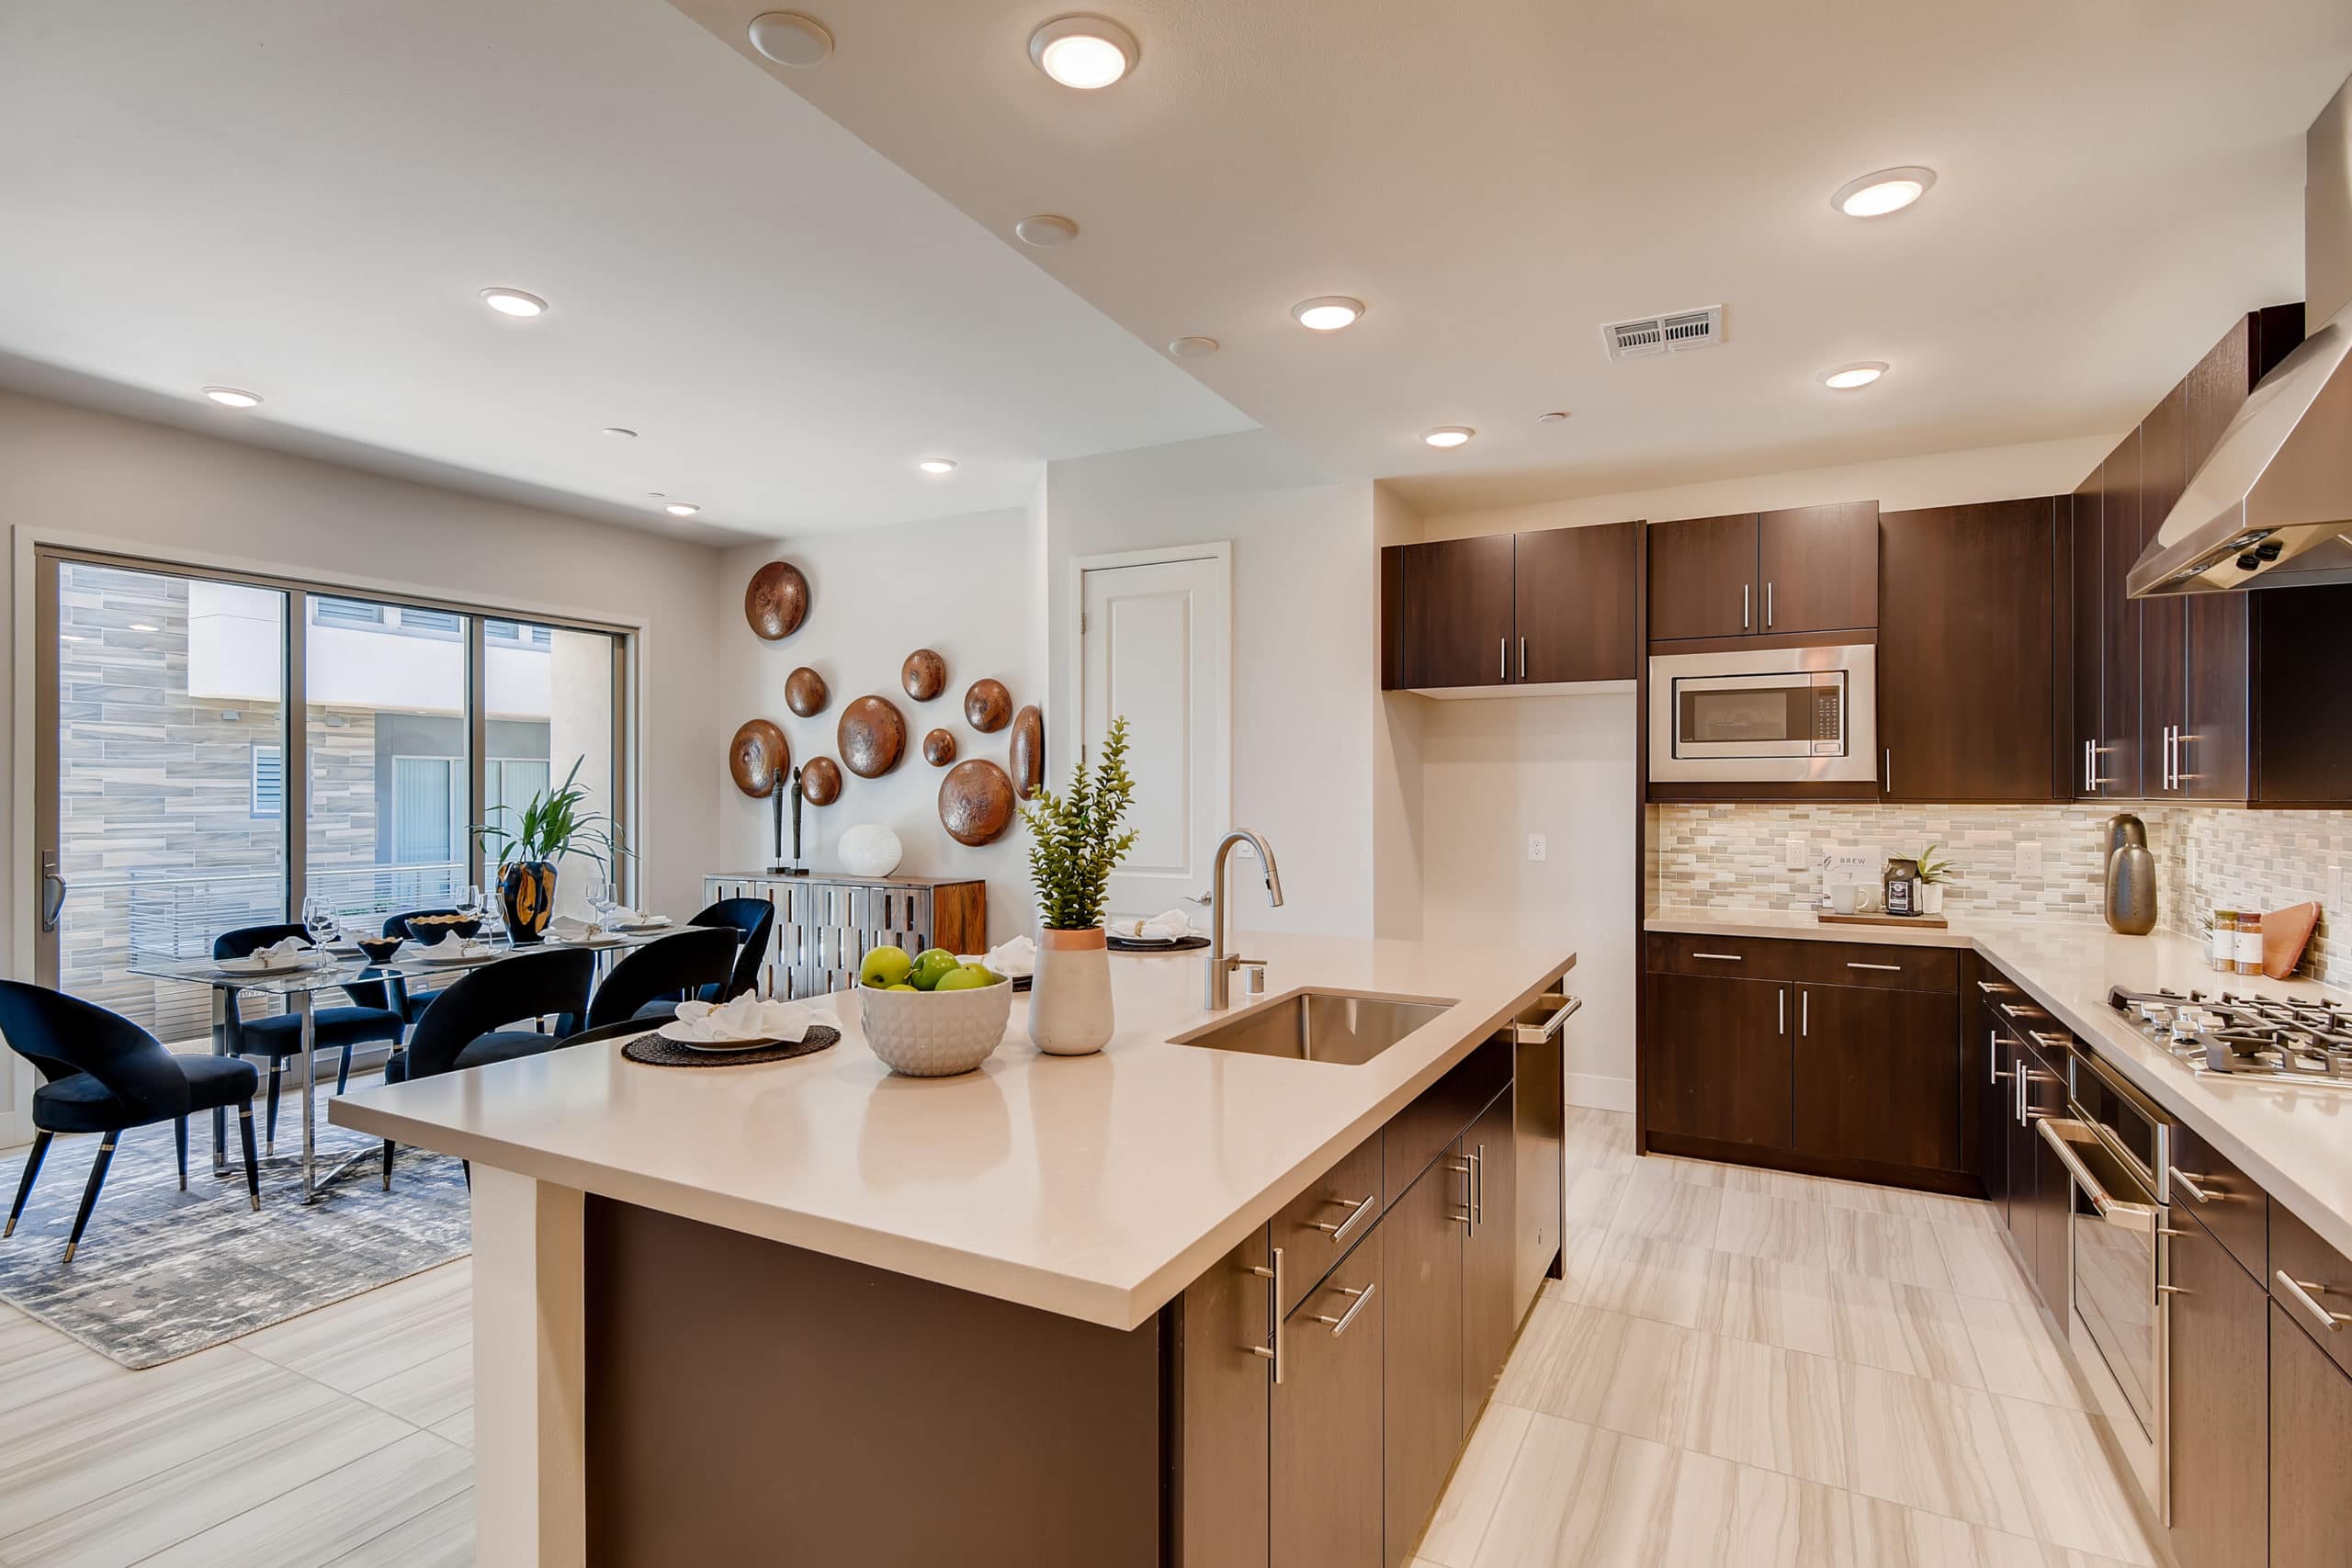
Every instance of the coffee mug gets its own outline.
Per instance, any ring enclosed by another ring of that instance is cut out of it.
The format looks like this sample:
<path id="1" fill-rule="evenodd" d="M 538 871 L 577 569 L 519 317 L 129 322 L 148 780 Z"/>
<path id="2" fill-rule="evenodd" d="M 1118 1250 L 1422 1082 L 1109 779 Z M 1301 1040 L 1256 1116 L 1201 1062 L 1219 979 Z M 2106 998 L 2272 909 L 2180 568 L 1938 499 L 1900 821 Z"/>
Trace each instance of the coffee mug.
<path id="1" fill-rule="evenodd" d="M 1842 914 L 1860 914 L 1872 912 L 1877 907 L 1876 889 L 1867 883 L 1835 883 L 1830 889 L 1833 909 Z"/>

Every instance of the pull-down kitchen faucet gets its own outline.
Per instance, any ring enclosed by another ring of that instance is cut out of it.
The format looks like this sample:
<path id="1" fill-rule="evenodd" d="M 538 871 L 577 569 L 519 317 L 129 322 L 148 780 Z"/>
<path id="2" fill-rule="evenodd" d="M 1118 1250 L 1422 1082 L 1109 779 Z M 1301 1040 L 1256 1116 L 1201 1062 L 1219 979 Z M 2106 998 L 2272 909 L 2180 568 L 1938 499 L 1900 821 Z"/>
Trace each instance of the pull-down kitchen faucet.
<path id="1" fill-rule="evenodd" d="M 1274 854 L 1263 838 L 1252 830 L 1235 829 L 1222 839 L 1214 855 L 1210 903 L 1211 941 L 1206 973 L 1204 1005 L 1211 1010 L 1225 1010 L 1229 1004 L 1229 979 L 1234 969 L 1262 962 L 1227 953 L 1227 917 L 1228 898 L 1225 871 L 1230 852 L 1238 845 L 1246 842 L 1254 850 L 1262 865 L 1271 905 L 1278 908 L 1283 901 Z"/>

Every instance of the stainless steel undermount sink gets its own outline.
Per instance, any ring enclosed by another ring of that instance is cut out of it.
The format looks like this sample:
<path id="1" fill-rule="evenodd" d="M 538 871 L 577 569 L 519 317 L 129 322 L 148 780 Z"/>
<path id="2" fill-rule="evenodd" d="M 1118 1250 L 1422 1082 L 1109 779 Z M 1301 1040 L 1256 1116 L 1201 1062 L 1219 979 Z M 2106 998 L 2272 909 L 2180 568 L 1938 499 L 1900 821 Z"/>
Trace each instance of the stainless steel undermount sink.
<path id="1" fill-rule="evenodd" d="M 1362 1065 L 1444 1012 L 1454 1004 L 1448 1000 L 1387 998 L 1333 990 L 1306 989 L 1177 1037 L 1170 1043 L 1227 1051 L 1348 1065 Z"/>

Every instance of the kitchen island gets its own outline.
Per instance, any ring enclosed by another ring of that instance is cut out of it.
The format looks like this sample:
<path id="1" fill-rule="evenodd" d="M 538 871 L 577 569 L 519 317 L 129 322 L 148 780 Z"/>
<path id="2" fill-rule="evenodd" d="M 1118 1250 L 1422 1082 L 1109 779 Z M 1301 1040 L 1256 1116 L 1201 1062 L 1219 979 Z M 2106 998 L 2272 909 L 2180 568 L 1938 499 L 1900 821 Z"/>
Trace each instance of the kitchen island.
<path id="1" fill-rule="evenodd" d="M 473 1162 L 479 1541 L 483 1562 L 620 1564 L 695 1562 L 1217 1564 L 1388 1561 L 1427 1513 L 1558 1243 L 1558 1046 L 1514 1047 L 1511 1025 L 1542 1017 L 1573 954 L 1468 945 L 1251 936 L 1271 964 L 1271 1009 L 1301 987 L 1441 1002 L 1442 1010 L 1360 1066 L 1288 1059 L 1170 1043 L 1222 1017 L 1202 1008 L 1200 954 L 1114 957 L 1119 1033 L 1097 1057 L 1044 1058 L 1027 1043 L 1023 997 L 1000 1051 L 978 1073 L 936 1081 L 893 1077 L 861 1042 L 854 996 L 836 996 L 842 1043 L 795 1062 L 698 1070 L 640 1066 L 606 1043 L 353 1095 L 334 1103 L 335 1122 Z M 1344 1533 L 1372 1552 L 1315 1550 Z M 1453 1356 L 1453 1384 L 1429 1369 Z"/>

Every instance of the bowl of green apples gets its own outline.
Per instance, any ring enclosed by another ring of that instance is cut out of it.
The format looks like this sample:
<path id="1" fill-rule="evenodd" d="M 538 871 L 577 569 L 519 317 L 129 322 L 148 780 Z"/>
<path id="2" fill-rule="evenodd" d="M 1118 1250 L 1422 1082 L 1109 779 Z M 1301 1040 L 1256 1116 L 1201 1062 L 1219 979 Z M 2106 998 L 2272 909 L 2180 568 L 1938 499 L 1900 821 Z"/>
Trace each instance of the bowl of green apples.
<path id="1" fill-rule="evenodd" d="M 913 1077 L 943 1077 L 976 1070 L 997 1048 L 1006 1032 L 1013 987 L 1010 979 L 977 963 L 966 964 L 945 950 L 934 948 L 911 955 L 895 945 L 872 948 L 861 962 L 858 993 L 862 1031 L 868 1045 L 894 1072 Z"/>

